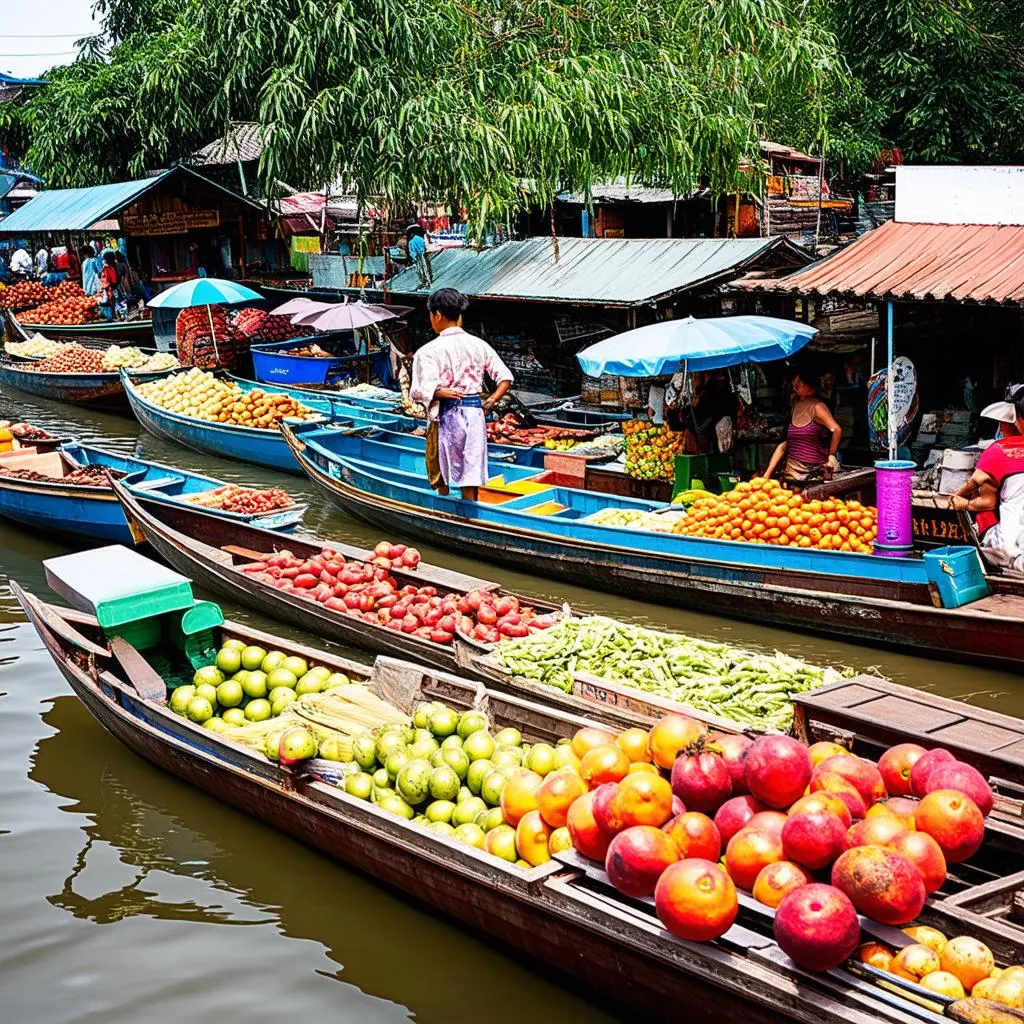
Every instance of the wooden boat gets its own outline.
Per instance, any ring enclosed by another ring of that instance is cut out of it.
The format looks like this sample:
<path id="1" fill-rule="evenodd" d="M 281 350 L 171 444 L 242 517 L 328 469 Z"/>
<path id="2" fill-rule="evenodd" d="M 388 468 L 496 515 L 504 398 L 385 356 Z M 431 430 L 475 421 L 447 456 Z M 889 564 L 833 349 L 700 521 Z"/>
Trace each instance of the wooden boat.
<path id="1" fill-rule="evenodd" d="M 329 381 L 353 372 L 357 373 L 384 357 L 384 348 L 374 348 L 369 354 L 352 353 L 350 343 L 319 335 L 283 341 L 253 344 L 250 349 L 256 378 L 262 382 L 301 385 L 326 386 Z M 316 342 L 328 355 L 320 356 L 297 354 L 294 350 L 306 348 L 312 342 Z"/>
<path id="2" fill-rule="evenodd" d="M 293 473 L 300 471 L 280 431 L 211 422 L 164 409 L 142 396 L 134 385 L 138 378 L 122 372 L 121 381 L 131 409 L 142 425 L 154 435 L 200 452 Z M 347 429 L 386 426 L 394 419 L 372 411 L 356 410 L 350 415 L 336 416 L 330 401 L 303 392 L 298 399 L 323 418 Z M 270 391 L 287 392 L 271 385 L 264 386 L 254 382 L 237 381 L 244 390 L 259 388 Z"/>
<path id="3" fill-rule="evenodd" d="M 10 320 L 15 331 L 25 337 L 29 337 L 37 330 L 58 340 L 77 340 L 85 338 L 105 341 L 109 344 L 116 343 L 144 343 L 153 339 L 153 327 L 152 320 L 148 318 L 118 321 L 109 321 L 103 320 L 81 324 L 56 325 L 50 324 L 34 324 L 22 322 L 16 314 L 9 314 Z"/>
<path id="4" fill-rule="evenodd" d="M 200 583 L 205 589 L 279 620 L 286 621 L 331 640 L 376 652 L 412 658 L 424 664 L 452 671 L 459 664 L 455 646 L 441 644 L 326 608 L 314 601 L 283 592 L 242 572 L 239 567 L 286 548 L 302 558 L 317 555 L 328 545 L 350 561 L 369 562 L 374 552 L 331 540 L 289 536 L 250 524 L 229 523 L 194 506 L 151 501 L 147 493 L 115 481 L 113 488 L 137 542 L 146 541 L 157 555 L 179 572 Z M 465 593 L 476 588 L 499 593 L 499 584 L 422 563 L 414 571 L 390 573 L 401 585 L 434 586 L 442 593 Z M 522 598 L 544 612 L 555 611 L 557 606 Z"/>
<path id="5" fill-rule="evenodd" d="M 744 900 L 738 922 L 720 939 L 702 945 L 673 938 L 659 925 L 649 900 L 629 900 L 612 890 L 598 867 L 581 864 L 572 854 L 526 871 L 354 798 L 326 780 L 317 761 L 291 772 L 171 713 L 165 703 L 166 682 L 143 656 L 122 640 L 111 657 L 90 616 L 47 605 L 13 584 L 15 593 L 59 670 L 96 720 L 142 758 L 429 907 L 585 982 L 591 989 L 652 1020 L 679 1020 L 679 1006 L 687 1006 L 687 1020 L 755 1024 L 792 1020 L 808 1024 L 931 1024 L 944 1018 L 844 967 L 820 976 L 800 970 L 781 953 L 770 934 L 772 912 Z M 513 725 L 533 742 L 571 734 L 588 720 L 542 708 L 453 677 L 382 659 L 371 669 L 227 622 L 221 636 L 276 647 L 369 682 L 374 691 L 405 710 L 419 699 L 441 699 L 451 706 L 484 710 L 496 725 Z M 936 999 L 946 1018 L 967 1022 L 977 1003 Z M 901 945 L 908 941 L 899 931 L 865 922 L 871 934 Z"/>
<path id="6" fill-rule="evenodd" d="M 85 485 L 64 483 L 69 472 L 86 467 L 99 467 L 124 475 L 121 484 L 129 491 L 145 496 L 150 503 L 189 508 L 188 497 L 223 486 L 222 481 L 148 461 L 116 454 L 96 447 L 66 441 L 54 450 L 43 452 L 22 450 L 0 455 L 0 468 L 33 471 L 49 479 L 29 479 L 0 475 L 0 516 L 29 527 L 81 539 L 129 544 L 133 543 L 133 534 L 110 484 Z M 206 511 L 209 517 L 237 523 L 257 522 L 279 530 L 294 529 L 308 506 L 297 504 L 290 508 L 255 516 L 213 509 Z"/>
<path id="7" fill-rule="evenodd" d="M 493 561 L 512 564 L 601 589 L 709 612 L 893 647 L 908 647 L 924 653 L 1019 669 L 1024 659 L 1024 591 L 1019 584 L 998 582 L 989 596 L 959 608 L 935 607 L 926 561 L 747 544 L 609 527 L 583 522 L 589 513 L 608 507 L 655 510 L 655 504 L 548 485 L 525 467 L 490 464 L 494 477 L 474 505 L 454 495 L 443 497 L 428 489 L 423 458 L 406 449 L 308 424 L 282 430 L 301 469 L 345 510 L 395 534 L 416 537 Z"/>
<path id="8" fill-rule="evenodd" d="M 40 372 L 32 368 L 32 362 L 19 362 L 3 359 L 0 363 L 0 383 L 41 398 L 110 411 L 121 411 L 129 408 L 122 376 L 115 372 L 77 374 Z M 133 379 L 139 383 L 159 379 L 175 371 L 167 370 L 133 375 Z"/>

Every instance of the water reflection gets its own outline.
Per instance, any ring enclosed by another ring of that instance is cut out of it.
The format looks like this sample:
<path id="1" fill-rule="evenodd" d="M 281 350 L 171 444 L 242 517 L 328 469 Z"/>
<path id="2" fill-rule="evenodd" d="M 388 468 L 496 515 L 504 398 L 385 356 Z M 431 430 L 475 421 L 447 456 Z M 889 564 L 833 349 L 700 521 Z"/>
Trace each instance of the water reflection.
<path id="1" fill-rule="evenodd" d="M 581 1002 L 561 985 L 538 975 L 536 965 L 519 962 L 430 914 L 145 764 L 98 729 L 76 698 L 61 696 L 42 717 L 55 732 L 37 743 L 28 778 L 67 801 L 60 809 L 81 819 L 82 841 L 59 891 L 46 897 L 49 904 L 77 918 L 104 925 L 135 918 L 249 927 L 268 924 L 288 938 L 320 942 L 332 965 L 315 973 L 355 985 L 362 994 L 401 1000 L 419 1020 L 467 1020 L 464 992 L 517 991 L 561 1020 L 599 1023 L 616 1019 Z M 487 1003 L 489 1021 L 521 1022 L 521 1008 Z M 466 986 L 451 983 L 464 973 Z"/>

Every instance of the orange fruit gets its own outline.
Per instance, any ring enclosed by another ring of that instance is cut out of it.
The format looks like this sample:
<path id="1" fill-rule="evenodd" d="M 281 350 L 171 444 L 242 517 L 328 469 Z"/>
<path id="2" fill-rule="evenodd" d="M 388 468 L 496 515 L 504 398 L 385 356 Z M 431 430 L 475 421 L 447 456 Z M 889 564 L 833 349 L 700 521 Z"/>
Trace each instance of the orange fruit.
<path id="1" fill-rule="evenodd" d="M 777 861 L 762 868 L 755 879 L 751 894 L 757 902 L 775 909 L 789 893 L 800 887 L 811 883 L 814 879 L 802 866 L 790 861 Z"/>
<path id="2" fill-rule="evenodd" d="M 590 789 L 594 789 L 605 782 L 617 782 L 623 779 L 628 773 L 630 761 L 624 752 L 614 743 L 594 747 L 585 754 L 580 763 L 580 776 Z"/>
<path id="3" fill-rule="evenodd" d="M 550 860 L 549 843 L 552 831 L 542 818 L 538 810 L 531 810 L 523 815 L 516 828 L 516 844 L 521 858 L 525 860 L 532 866 L 538 866 Z"/>
<path id="4" fill-rule="evenodd" d="M 919 984 L 930 991 L 955 999 L 961 999 L 965 997 L 964 987 L 958 979 L 950 973 L 939 970 L 926 975 L 920 979 Z"/>
<path id="5" fill-rule="evenodd" d="M 643 763 L 650 762 L 651 758 L 648 749 L 648 731 L 635 726 L 619 734 L 615 741 L 616 745 L 623 750 L 631 763 Z"/>
<path id="6" fill-rule="evenodd" d="M 869 942 L 861 945 L 858 949 L 856 955 L 859 961 L 884 971 L 891 971 L 894 954 L 890 948 L 879 942 Z"/>
<path id="7" fill-rule="evenodd" d="M 947 942 L 940 955 L 940 969 L 955 976 L 966 989 L 971 989 L 978 982 L 990 975 L 995 966 L 993 954 L 985 944 L 969 936 L 957 936 Z"/>
<path id="8" fill-rule="evenodd" d="M 536 773 L 523 768 L 514 773 L 506 782 L 501 792 L 500 805 L 505 821 L 514 828 L 525 814 L 539 807 L 539 791 L 544 779 Z"/>
<path id="9" fill-rule="evenodd" d="M 546 824 L 555 829 L 565 826 L 569 808 L 575 799 L 587 792 L 587 785 L 581 777 L 574 772 L 564 770 L 552 773 L 547 776 L 537 791 L 538 809 Z"/>
<path id="10" fill-rule="evenodd" d="M 892 962 L 892 973 L 918 983 L 926 975 L 940 970 L 940 958 L 933 950 L 922 944 L 910 944 L 897 953 Z"/>
<path id="11" fill-rule="evenodd" d="M 669 714 L 656 722 L 649 732 L 648 749 L 653 761 L 658 767 L 668 770 L 672 768 L 680 751 L 690 746 L 701 736 L 707 732 L 706 725 L 692 718 L 679 714 Z"/>
<path id="12" fill-rule="evenodd" d="M 914 926 L 903 929 L 903 932 L 915 942 L 929 947 L 937 954 L 941 954 L 947 943 L 947 937 L 937 929 L 927 926 Z"/>
<path id="13" fill-rule="evenodd" d="M 628 770 L 628 774 L 649 774 L 660 775 L 660 772 L 656 765 L 650 762 L 631 762 Z"/>
<path id="14" fill-rule="evenodd" d="M 1024 1009 L 1024 978 L 1017 976 L 1004 977 L 998 978 L 991 992 L 991 999 L 1014 1009 Z"/>
<path id="15" fill-rule="evenodd" d="M 673 792 L 670 783 L 663 776 L 646 773 L 638 773 L 625 776 L 619 784 L 615 797 L 617 809 L 626 828 L 635 825 L 648 825 L 659 827 L 666 823 L 672 815 Z"/>
<path id="16" fill-rule="evenodd" d="M 572 848 L 572 840 L 571 835 L 567 827 L 563 826 L 552 831 L 548 842 L 549 853 L 553 856 L 555 854 Z"/>
<path id="17" fill-rule="evenodd" d="M 851 751 L 837 743 L 826 741 L 820 741 L 813 744 L 808 748 L 808 752 L 811 758 L 812 767 L 832 756 L 852 755 Z"/>
<path id="18" fill-rule="evenodd" d="M 584 727 L 577 731 L 572 740 L 571 747 L 572 752 L 580 761 L 588 751 L 598 746 L 616 743 L 616 736 L 609 731 L 595 727 Z"/>
<path id="19" fill-rule="evenodd" d="M 971 997 L 978 998 L 991 999 L 993 991 L 999 980 L 998 978 L 990 977 L 981 980 L 971 988 Z"/>

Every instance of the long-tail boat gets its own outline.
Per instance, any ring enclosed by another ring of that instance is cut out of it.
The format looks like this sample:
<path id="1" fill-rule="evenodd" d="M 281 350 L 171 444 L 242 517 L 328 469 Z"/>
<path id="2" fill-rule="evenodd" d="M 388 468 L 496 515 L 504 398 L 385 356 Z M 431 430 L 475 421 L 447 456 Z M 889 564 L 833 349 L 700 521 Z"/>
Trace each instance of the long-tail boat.
<path id="1" fill-rule="evenodd" d="M 990 594 L 957 608 L 941 607 L 931 575 L 937 565 L 919 557 L 897 558 L 706 539 L 596 524 L 586 520 L 595 512 L 608 507 L 657 511 L 653 503 L 556 486 L 528 467 L 490 461 L 491 478 L 474 504 L 456 495 L 440 496 L 427 487 L 424 457 L 393 437 L 356 436 L 316 424 L 284 425 L 283 432 L 301 469 L 344 510 L 384 529 L 497 562 L 648 600 L 890 647 L 906 647 L 931 655 L 1017 669 L 1024 663 L 1024 587 L 1020 582 L 989 576 Z"/>
<path id="2" fill-rule="evenodd" d="M 556 968 L 651 1020 L 678 1020 L 682 1005 L 689 1020 L 757 1024 L 787 1020 L 809 1024 L 937 1024 L 940 1020 L 973 1021 L 1014 1024 L 1020 1019 L 988 1003 L 935 996 L 922 1006 L 896 978 L 842 966 L 820 976 L 800 969 L 782 953 L 771 935 L 773 911 L 743 897 L 738 920 L 719 940 L 698 944 L 670 936 L 658 922 L 651 900 L 631 900 L 613 890 L 600 868 L 571 854 L 525 870 L 348 795 L 331 780 L 331 763 L 307 762 L 299 770 L 288 769 L 172 713 L 166 703 L 167 681 L 146 657 L 121 638 L 110 648 L 92 616 L 49 605 L 14 585 L 14 592 L 62 675 L 95 719 L 141 758 L 425 905 Z M 228 622 L 218 637 L 277 648 L 368 683 L 373 691 L 407 713 L 418 700 L 439 699 L 457 709 L 478 708 L 497 726 L 518 727 L 528 741 L 553 741 L 587 724 L 587 720 L 492 692 L 459 678 L 380 658 L 372 669 Z M 1004 962 L 1019 961 L 1024 953 L 1024 930 L 1010 925 L 999 955 Z M 910 941 L 902 932 L 861 919 L 868 936 L 900 946 Z M 985 922 L 954 918 L 963 932 L 990 940 L 994 930 Z M 941 897 L 931 899 L 920 920 L 946 924 Z M 1019 858 L 1019 837 L 1008 837 Z"/>
<path id="3" fill-rule="evenodd" d="M 35 370 L 31 361 L 14 361 L 5 358 L 0 361 L 0 383 L 40 398 L 114 412 L 126 411 L 129 404 L 122 375 L 117 372 L 83 373 L 54 373 Z M 138 383 L 161 379 L 175 371 L 165 370 L 134 374 L 132 379 Z"/>
<path id="4" fill-rule="evenodd" d="M 122 486 L 145 496 L 150 503 L 192 508 L 189 500 L 224 486 L 223 481 L 149 461 L 111 452 L 94 446 L 65 442 L 44 451 L 18 449 L 0 455 L 0 516 L 23 525 L 64 536 L 89 540 L 132 544 L 133 535 L 105 471 L 109 471 L 121 478 Z M 243 514 L 210 507 L 206 514 L 210 517 L 240 524 L 255 522 L 281 531 L 294 529 L 308 506 L 296 503 L 287 508 L 259 514 Z M 98 471 L 95 483 L 68 482 L 69 474 L 91 467 Z M 29 472 L 24 476 L 2 473 L 3 469 Z"/>

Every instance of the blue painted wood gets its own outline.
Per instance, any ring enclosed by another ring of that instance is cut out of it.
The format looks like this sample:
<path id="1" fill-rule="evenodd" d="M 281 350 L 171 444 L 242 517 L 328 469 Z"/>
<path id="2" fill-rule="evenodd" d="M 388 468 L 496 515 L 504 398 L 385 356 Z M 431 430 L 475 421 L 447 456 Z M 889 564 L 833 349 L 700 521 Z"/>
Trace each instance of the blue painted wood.
<path id="1" fill-rule="evenodd" d="M 363 353 L 340 353 L 340 347 L 352 348 L 350 340 L 340 344 L 337 340 L 326 340 L 320 335 L 279 342 L 274 342 L 251 345 L 254 372 L 258 381 L 288 385 L 325 384 L 330 373 L 347 366 L 359 369 L 367 362 L 367 355 Z M 308 345 L 313 341 L 326 351 L 333 352 L 328 356 L 291 355 L 291 351 Z M 380 350 L 376 350 L 369 358 L 378 358 Z"/>
<path id="2" fill-rule="evenodd" d="M 581 518 L 602 507 L 658 507 L 651 503 L 558 487 L 496 504 L 467 502 L 458 495 L 440 496 L 427 487 L 424 458 L 404 452 L 396 465 L 369 461 L 363 440 L 332 434 L 329 448 L 313 439 L 317 432 L 296 431 L 301 440 L 311 442 L 298 457 L 319 471 L 362 492 L 422 511 L 434 512 L 449 517 L 433 526 L 450 538 L 493 532 L 495 527 L 516 530 L 515 538 L 508 541 L 527 558 L 534 549 L 556 554 L 562 541 L 590 547 L 589 557 L 618 566 L 627 554 L 630 561 L 647 568 L 680 572 L 680 560 L 727 565 L 727 578 L 742 578 L 745 573 L 767 570 L 789 570 L 892 582 L 927 584 L 928 578 L 924 562 L 916 558 L 889 558 L 854 553 L 830 552 L 689 537 L 580 522 Z M 536 516 L 530 509 L 551 500 L 567 507 L 564 513 Z M 492 462 L 492 472 L 501 472 L 503 467 Z"/>
<path id="3" fill-rule="evenodd" d="M 85 405 L 108 406 L 124 405 L 125 399 L 121 378 L 118 373 L 69 374 L 46 373 L 28 369 L 31 363 L 13 363 L 5 361 L 0 363 L 0 382 L 22 391 L 47 399 Z M 167 376 L 172 370 L 151 373 L 137 374 L 134 379 L 141 383 Z"/>
<path id="4" fill-rule="evenodd" d="M 84 539 L 131 545 L 134 541 L 121 507 L 110 488 L 100 486 L 67 485 L 58 480 L 38 481 L 0 476 L 0 516 L 32 528 Z M 58 451 L 71 466 L 102 466 L 128 474 L 123 481 L 138 497 L 161 502 L 180 502 L 187 496 L 223 486 L 222 481 L 156 463 L 108 452 L 103 449 L 71 442 L 61 446 Z M 289 509 L 258 517 L 210 509 L 211 513 L 230 519 L 283 531 L 292 531 L 301 520 L 307 505 L 297 505 Z"/>

